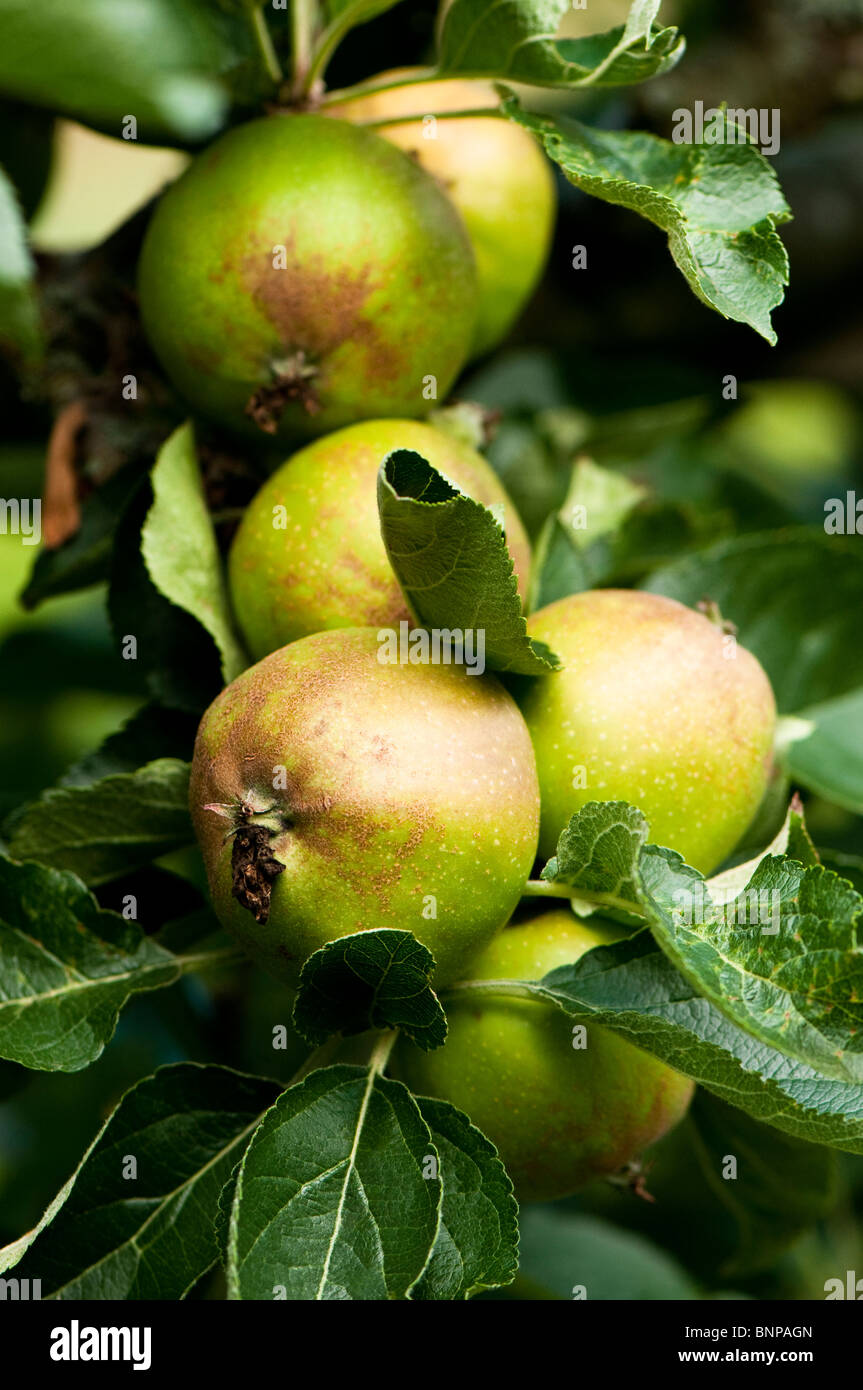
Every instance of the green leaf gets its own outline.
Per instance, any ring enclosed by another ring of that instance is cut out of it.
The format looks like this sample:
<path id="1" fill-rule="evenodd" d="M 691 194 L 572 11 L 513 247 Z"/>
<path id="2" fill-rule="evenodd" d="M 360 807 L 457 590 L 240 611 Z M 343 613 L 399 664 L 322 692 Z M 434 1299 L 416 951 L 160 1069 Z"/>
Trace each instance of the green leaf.
<path id="1" fill-rule="evenodd" d="M 799 718 L 809 725 L 809 731 L 785 746 L 780 755 L 784 767 L 794 781 L 858 815 L 863 815 L 863 687 L 835 699 L 800 710 Z"/>
<path id="2" fill-rule="evenodd" d="M 589 951 L 574 965 L 555 969 L 539 983 L 520 983 L 522 993 L 555 1003 L 575 1018 L 606 1027 L 696 1082 L 731 1105 L 799 1139 L 863 1155 L 863 1089 L 857 1081 L 832 1080 L 757 1039 L 729 1020 L 683 976 L 645 930 L 630 938 Z"/>
<path id="3" fill-rule="evenodd" d="M 197 619 L 213 638 L 219 650 L 225 683 L 229 683 L 249 664 L 233 628 L 224 573 L 198 467 L 192 426 L 188 423 L 174 432 L 162 447 L 151 475 L 154 498 L 141 534 L 142 553 L 151 580 L 162 595 Z"/>
<path id="4" fill-rule="evenodd" d="M 35 266 L 29 250 L 24 220 L 15 190 L 4 170 L 0 167 L 0 349 L 28 364 L 38 356 L 41 345 L 41 327 L 34 286 Z"/>
<path id="5" fill-rule="evenodd" d="M 119 1012 L 132 993 L 171 984 L 180 974 L 178 960 L 144 935 L 136 923 L 102 910 L 75 876 L 32 864 L 18 865 L 0 857 L 0 1056 L 38 1070 L 78 1071 L 98 1057 L 113 1034 Z"/>
<path id="6" fill-rule="evenodd" d="M 317 1046 L 334 1033 L 353 1034 L 372 1029 L 400 1028 L 423 1051 L 443 1045 L 446 1034 L 446 1019 L 440 1004 L 429 984 L 435 958 L 409 931 L 379 929 L 363 931 L 331 942 L 314 953 L 303 965 L 292 1016 L 296 1029 L 311 1046 Z"/>
<path id="7" fill-rule="evenodd" d="M 71 7 L 62 0 L 0 0 L 0 19 L 4 40 L 0 53 L 0 89 L 7 94 L 91 122 L 113 126 L 117 135 L 124 117 L 130 114 L 156 131 L 194 140 L 207 137 L 221 125 L 227 105 L 225 90 L 216 75 L 234 60 L 206 7 L 186 0 L 79 0 Z"/>
<path id="8" fill-rule="evenodd" d="M 108 601 L 109 617 L 118 649 L 130 662 L 148 696 L 157 703 L 199 715 L 224 686 L 217 647 L 209 633 L 196 619 L 163 596 L 152 582 L 141 554 L 141 531 L 151 495 L 149 484 L 138 494 L 116 531 Z"/>
<path id="9" fill-rule="evenodd" d="M 717 603 L 724 617 L 736 625 L 739 642 L 758 658 L 770 678 L 780 712 L 793 714 L 863 686 L 863 646 L 858 640 L 859 614 L 863 605 L 863 550 L 854 538 L 828 537 L 821 531 L 798 528 L 725 540 L 656 572 L 640 587 L 673 598 L 691 607 L 707 596 Z"/>
<path id="10" fill-rule="evenodd" d="M 594 586 L 594 573 L 588 564 L 588 558 L 578 545 L 574 544 L 570 531 L 562 522 L 557 512 L 552 512 L 545 520 L 535 547 L 531 572 L 529 608 L 533 612 L 570 595 L 582 592 Z"/>
<path id="11" fill-rule="evenodd" d="M 699 1090 L 688 1114 L 699 1164 L 712 1190 L 732 1218 L 738 1231 L 736 1252 L 723 1266 L 723 1275 L 750 1274 L 771 1267 L 798 1235 L 815 1222 L 828 1216 L 835 1207 L 839 1193 L 837 1154 L 829 1148 L 796 1140 Z M 729 1157 L 736 1161 L 733 1171 L 730 1166 Z"/>
<path id="12" fill-rule="evenodd" d="M 624 474 L 597 466 L 590 458 L 581 458 L 574 464 L 569 490 L 562 506 L 548 517 L 540 537 L 533 563 L 531 608 L 536 609 L 565 596 L 594 586 L 606 578 L 612 567 L 608 543 L 647 494 L 647 488 L 631 482 Z"/>
<path id="13" fill-rule="evenodd" d="M 586 550 L 604 536 L 615 533 L 647 493 L 646 488 L 631 481 L 623 474 L 598 466 L 588 458 L 581 458 L 574 466 L 570 489 L 560 514 L 561 520 L 571 534 L 573 542 L 579 549 Z"/>
<path id="14" fill-rule="evenodd" d="M 227 1268 L 229 1253 L 230 1229 L 231 1215 L 242 1159 L 239 1158 L 219 1194 L 216 1213 L 214 1221 L 214 1232 L 219 1249 L 221 1262 Z"/>
<path id="15" fill-rule="evenodd" d="M 781 302 L 788 277 L 787 255 L 775 227 L 791 216 L 772 168 L 754 145 L 733 143 L 735 127 L 727 122 L 727 143 L 678 145 L 645 132 L 596 130 L 569 119 L 559 121 L 523 112 L 513 97 L 504 102 L 504 113 L 538 137 L 546 151 L 573 184 L 588 194 L 631 209 L 666 232 L 672 257 L 696 295 L 724 317 L 748 324 L 773 344 L 776 340 L 769 314 Z"/>
<path id="16" fill-rule="evenodd" d="M 847 854 L 829 849 L 821 849 L 820 857 L 825 866 L 832 869 L 841 877 L 852 884 L 863 896 L 863 857 Z"/>
<path id="17" fill-rule="evenodd" d="M 491 669 L 538 675 L 560 666 L 557 659 L 544 644 L 528 639 L 513 564 L 499 519 L 485 506 L 462 494 L 417 453 L 401 449 L 387 456 L 378 475 L 378 502 L 383 540 L 391 563 L 402 588 L 422 627 L 484 634 L 484 661 Z"/>
<path id="18" fill-rule="evenodd" d="M 65 772 L 58 784 L 63 787 L 88 787 L 109 776 L 134 773 L 147 764 L 163 759 L 191 761 L 198 720 L 186 712 L 147 705 L 138 710 L 119 730 L 108 736 L 99 748 L 80 759 Z"/>
<path id="19" fill-rule="evenodd" d="M 465 1300 L 480 1291 L 511 1284 L 518 1266 L 518 1208 L 509 1178 L 493 1144 L 462 1113 L 446 1102 L 422 1097 L 417 1102 L 439 1155 L 443 1197 L 440 1227 L 428 1265 L 411 1295 L 414 1300 Z"/>
<path id="20" fill-rule="evenodd" d="M 425 1268 L 438 1231 L 440 1180 L 423 1176 L 426 1159 L 437 1157 L 430 1133 L 406 1087 L 359 1067 L 335 1066 L 313 1072 L 306 1080 L 283 1093 L 256 1131 L 246 1151 L 238 1177 L 231 1220 L 228 1274 L 230 1298 L 247 1300 L 404 1299 Z"/>
<path id="21" fill-rule="evenodd" d="M 523 1212 L 520 1224 L 520 1274 L 535 1288 L 538 1297 L 571 1300 L 577 1296 L 590 1302 L 614 1300 L 638 1301 L 665 1300 L 690 1300 L 698 1297 L 698 1291 L 687 1273 L 662 1249 L 641 1236 L 590 1216 L 576 1216 L 542 1207 L 532 1207 Z"/>
<path id="22" fill-rule="evenodd" d="M 805 824 L 802 804 L 796 793 L 792 799 L 784 821 L 771 844 L 748 861 L 712 876 L 706 883 L 715 902 L 733 900 L 746 889 L 761 862 L 767 857 L 786 855 L 805 867 L 813 866 L 821 862 Z"/>
<path id="23" fill-rule="evenodd" d="M 630 583 L 683 552 L 697 548 L 729 526 L 730 518 L 704 500 L 698 502 L 671 501 L 650 492 L 642 483 L 634 483 L 624 472 L 598 466 L 586 457 L 576 462 L 564 504 L 547 516 L 535 550 L 531 580 L 531 607 L 532 611 L 574 593 L 620 581 Z"/>
<path id="24" fill-rule="evenodd" d="M 429 412 L 427 419 L 428 423 L 458 442 L 477 452 L 482 452 L 487 446 L 487 436 L 489 432 L 489 413 L 478 402 L 470 400 L 458 400 Z"/>
<path id="25" fill-rule="evenodd" d="M 863 899 L 847 882 L 813 862 L 811 843 L 789 817 L 782 834 L 788 849 L 803 853 L 806 864 L 769 849 L 746 869 L 745 877 L 737 871 L 706 882 L 673 851 L 646 843 L 649 825 L 639 811 L 623 803 L 590 803 L 571 820 L 542 876 L 546 881 L 570 884 L 578 895 L 617 909 L 638 903 L 663 951 L 697 990 L 749 1034 L 816 1069 L 824 1076 L 848 1081 L 863 1078 L 863 945 L 858 938 L 863 912 Z"/>
<path id="26" fill-rule="evenodd" d="M 679 855 L 647 845 L 649 826 L 642 812 L 625 802 L 590 802 L 572 817 L 559 838 L 556 855 L 549 859 L 540 876 L 541 881 L 572 887 L 572 898 L 582 897 L 600 906 L 646 915 L 640 857 L 645 846 L 674 861 L 676 873 L 691 886 L 693 894 L 705 894 L 712 891 L 728 903 L 744 891 L 764 858 L 788 854 L 805 866 L 818 864 L 818 856 L 806 829 L 799 797 L 794 796 L 782 826 L 770 845 L 750 860 L 705 881 L 700 873 L 684 864 Z"/>
<path id="27" fill-rule="evenodd" d="M 188 763 L 163 757 L 132 772 L 111 775 L 89 785 L 51 788 L 14 819 L 7 847 L 13 858 L 37 862 L 72 871 L 90 885 L 101 883 L 193 841 L 188 808 Z"/>
<path id="28" fill-rule="evenodd" d="M 623 802 L 590 802 L 572 817 L 559 838 L 556 855 L 547 862 L 541 874 L 542 881 L 564 883 L 573 889 L 573 896 L 586 895 L 599 904 L 624 910 L 640 909 L 639 857 L 648 835 L 647 821 L 639 810 Z"/>
<path id="29" fill-rule="evenodd" d="M 589 74 L 586 80 L 593 86 L 627 85 L 645 80 L 669 70 L 679 62 L 685 50 L 685 40 L 674 27 L 652 30 L 662 0 L 632 0 L 631 8 L 625 24 L 605 34 L 592 35 L 581 39 L 564 40 L 558 45 L 563 57 L 569 61 L 588 66 Z"/>
<path id="30" fill-rule="evenodd" d="M 742 895 L 712 911 L 705 903 L 704 921 L 686 925 L 683 916 L 692 880 L 681 873 L 679 857 L 652 847 L 643 853 L 640 868 L 651 926 L 662 948 L 697 989 L 750 1034 L 813 1067 L 826 1077 L 863 1081 L 863 948 L 860 938 L 863 898 L 838 876 L 820 866 L 805 868 L 791 859 L 767 856 L 760 863 Z"/>
<path id="31" fill-rule="evenodd" d="M 277 1084 L 218 1067 L 185 1063 L 160 1069 L 127 1093 L 37 1227 L 0 1253 L 0 1271 L 18 1265 L 19 1277 L 40 1277 L 43 1295 L 62 1300 L 181 1300 L 219 1256 L 213 1225 L 220 1192 L 261 1115 L 279 1094 Z M 134 1176 L 129 1173 L 130 1158 L 137 1164 Z"/>
<path id="32" fill-rule="evenodd" d="M 81 504 L 81 524 L 77 532 L 61 546 L 51 550 L 43 549 L 38 553 L 27 586 L 21 596 L 21 603 L 27 609 L 33 609 L 46 599 L 91 586 L 109 578 L 115 533 L 121 517 L 143 481 L 139 468 L 134 464 L 124 468 L 92 492 Z"/>
<path id="33" fill-rule="evenodd" d="M 570 7 L 568 0 L 525 0 L 503 6 L 496 0 L 453 0 L 444 13 L 438 48 L 438 71 L 443 75 L 490 76 L 541 86 L 628 85 L 649 79 L 677 65 L 686 45 L 676 28 L 652 29 L 661 0 L 634 0 L 627 23 L 608 32 L 579 39 L 556 39 L 561 20 Z"/>

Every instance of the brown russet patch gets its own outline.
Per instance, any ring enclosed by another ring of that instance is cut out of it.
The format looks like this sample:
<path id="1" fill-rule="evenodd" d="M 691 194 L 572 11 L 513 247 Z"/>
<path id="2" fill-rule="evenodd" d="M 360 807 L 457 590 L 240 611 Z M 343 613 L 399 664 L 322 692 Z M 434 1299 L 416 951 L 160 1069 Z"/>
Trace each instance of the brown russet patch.
<path id="1" fill-rule="evenodd" d="M 273 324 L 286 347 L 302 349 L 311 356 L 322 356 L 363 330 L 363 311 L 368 299 L 378 288 L 367 267 L 353 274 L 327 268 L 321 258 L 316 263 L 306 258 L 290 263 L 291 243 L 288 247 L 289 262 L 286 268 L 275 270 L 258 255 L 245 258 L 241 265 L 241 276 L 255 303 Z"/>
<path id="2" fill-rule="evenodd" d="M 393 742 L 381 735 L 377 734 L 372 738 L 372 757 L 377 761 L 392 762 L 395 749 Z"/>
<path id="3" fill-rule="evenodd" d="M 292 261 L 293 239 L 287 239 L 288 266 L 277 270 L 259 254 L 245 257 L 240 264 L 239 272 L 256 305 L 272 323 L 287 354 L 302 352 L 307 361 L 320 364 L 328 355 L 346 343 L 359 344 L 365 348 L 368 361 L 373 364 L 373 377 L 386 382 L 398 376 L 403 369 L 402 352 L 382 335 L 377 325 L 388 322 L 387 305 L 377 306 L 373 319 L 365 313 L 369 299 L 383 287 L 370 265 L 361 265 L 355 270 L 328 266 L 322 257 L 314 258 L 304 255 Z"/>

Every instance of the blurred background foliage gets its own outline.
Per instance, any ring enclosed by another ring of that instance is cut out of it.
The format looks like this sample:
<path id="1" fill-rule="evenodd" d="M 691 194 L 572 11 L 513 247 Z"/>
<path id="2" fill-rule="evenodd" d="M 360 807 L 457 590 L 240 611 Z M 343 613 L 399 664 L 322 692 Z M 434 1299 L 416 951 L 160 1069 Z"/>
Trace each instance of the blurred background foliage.
<path id="1" fill-rule="evenodd" d="M 572 458 L 580 452 L 625 471 L 676 507 L 672 526 L 655 534 L 656 562 L 727 534 L 802 522 L 822 527 L 825 499 L 863 488 L 863 321 L 860 288 L 863 283 L 863 0 L 666 0 L 662 20 L 679 23 L 689 40 L 687 56 L 673 72 L 640 87 L 567 96 L 567 112 L 607 128 L 641 127 L 669 137 L 673 110 L 696 102 L 780 109 L 781 147 L 773 162 L 795 217 L 782 231 L 792 261 L 791 290 L 775 317 L 779 347 L 705 309 L 687 290 L 656 227 L 559 182 L 560 216 L 549 272 L 505 349 L 470 370 L 456 394 L 501 412 L 490 453 L 535 534 L 549 507 L 563 503 Z M 695 1295 L 821 1299 L 825 1279 L 863 1268 L 863 1160 L 840 1154 L 818 1222 L 804 1216 L 795 1245 L 776 1256 L 769 1252 L 769 1173 L 747 1212 L 733 1210 L 704 1160 L 717 1138 L 716 1115 L 695 1109 L 689 1120 L 647 1158 L 647 1201 L 630 1188 L 599 1185 L 565 1204 L 524 1212 L 520 1281 L 507 1296 L 569 1298 L 578 1261 L 591 1269 L 593 1296 L 674 1298 Z M 161 1064 L 189 1057 L 289 1077 L 299 1050 L 272 1051 L 271 1028 L 291 1015 L 283 991 L 250 966 L 239 978 L 194 980 L 131 1003 L 101 1060 L 77 1076 L 40 1074 L 0 1062 L 0 1244 L 35 1222 L 125 1088 Z M 5 533 L 0 536 L 0 813 L 34 796 L 133 714 L 145 697 L 112 643 L 101 584 L 24 612 L 18 603 L 36 552 Z M 113 139 L 8 100 L 0 104 L 0 157 L 23 191 L 41 265 L 50 279 L 57 257 L 82 254 L 112 233 L 182 168 L 188 154 Z M 385 68 L 429 61 L 436 7 L 412 1 L 355 31 L 331 64 L 330 86 L 346 85 Z M 4 441 L 0 455 L 0 496 L 38 495 L 50 422 L 48 407 L 37 399 L 19 400 L 12 377 L 0 368 Z M 862 818 L 810 796 L 806 816 L 816 844 L 863 856 Z M 568 34 L 600 31 L 624 19 L 628 0 L 590 0 L 567 17 Z M 182 855 L 162 868 L 186 877 L 193 898 L 197 865 Z M 737 377 L 739 400 L 722 400 L 722 381 Z M 572 249 L 587 247 L 587 270 L 572 270 Z M 537 104 L 560 107 L 561 96 L 542 91 Z"/>

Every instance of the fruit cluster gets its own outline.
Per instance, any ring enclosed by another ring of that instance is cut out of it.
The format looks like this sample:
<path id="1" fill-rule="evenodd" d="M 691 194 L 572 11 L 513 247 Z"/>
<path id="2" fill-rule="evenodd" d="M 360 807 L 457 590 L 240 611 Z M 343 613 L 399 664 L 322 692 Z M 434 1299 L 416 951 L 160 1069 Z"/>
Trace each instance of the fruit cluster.
<path id="1" fill-rule="evenodd" d="M 530 544 L 511 500 L 480 453 L 420 419 L 447 392 L 467 359 L 499 342 L 530 293 L 548 253 L 554 206 L 553 182 L 543 157 L 524 130 L 490 116 L 440 118 L 433 130 L 403 118 L 421 109 L 426 89 L 413 84 L 315 115 L 276 115 L 240 126 L 217 141 L 161 200 L 149 229 L 139 270 L 142 313 L 151 341 L 176 386 L 198 410 L 231 429 L 307 442 L 273 473 L 246 511 L 229 552 L 229 583 L 235 617 L 255 664 L 223 691 L 203 717 L 195 749 L 190 802 L 217 915 L 251 955 L 292 987 L 309 955 L 333 939 L 381 926 L 408 929 L 434 954 L 437 989 L 462 980 L 534 980 L 626 929 L 594 918 L 587 927 L 561 906 L 512 923 L 539 854 L 550 857 L 571 816 L 591 800 L 624 800 L 642 808 L 653 836 L 706 874 L 723 861 L 747 829 L 768 784 L 775 714 L 772 692 L 760 665 L 707 618 L 667 599 L 635 591 L 585 591 L 532 614 L 527 631 L 557 653 L 563 669 L 521 681 L 516 698 L 496 676 L 453 665 L 382 661 L 379 632 L 413 620 L 380 536 L 376 488 L 380 464 L 396 450 L 413 450 L 460 491 L 501 515 L 520 595 L 527 602 Z M 391 1069 L 419 1092 L 452 1099 L 495 1141 L 522 1198 L 557 1197 L 620 1167 L 679 1120 L 691 1096 L 692 1083 L 598 1027 L 578 1046 L 565 1016 L 548 1005 L 507 996 L 468 1002 L 452 999 L 447 1043 L 428 1055 L 400 1042 Z M 456 82 L 440 84 L 433 103 L 437 112 L 494 105 L 489 88 Z"/>

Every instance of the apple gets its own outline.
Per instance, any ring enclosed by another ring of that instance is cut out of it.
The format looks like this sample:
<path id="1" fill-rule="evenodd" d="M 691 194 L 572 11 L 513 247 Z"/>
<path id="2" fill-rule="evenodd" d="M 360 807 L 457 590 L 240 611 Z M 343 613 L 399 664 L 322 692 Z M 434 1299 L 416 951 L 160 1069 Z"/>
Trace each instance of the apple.
<path id="1" fill-rule="evenodd" d="M 369 130 L 319 116 L 277 114 L 235 127 L 203 152 L 159 201 L 145 237 L 139 268 L 140 308 L 145 329 L 170 379 L 196 410 L 236 430 L 259 428 L 288 437 L 309 437 L 365 417 L 423 415 L 444 397 L 467 356 L 475 327 L 478 297 L 475 261 L 462 221 L 433 178 L 401 152 Z"/>
<path id="2" fill-rule="evenodd" d="M 455 991 L 445 999 L 449 1031 L 444 1046 L 426 1053 L 400 1038 L 390 1070 L 417 1094 L 445 1099 L 464 1112 L 495 1144 L 521 1201 L 546 1201 L 568 1196 L 594 1179 L 615 1173 L 670 1130 L 686 1114 L 694 1083 L 599 1025 L 586 1024 L 586 1032 L 557 1006 L 523 998 Z M 575 963 L 588 949 L 615 940 L 623 931 L 610 923 L 578 921 L 568 909 L 554 909 L 501 932 L 474 961 L 470 980 L 538 980 L 558 966 Z"/>
<path id="3" fill-rule="evenodd" d="M 282 648 L 242 674 L 217 697 L 201 721 L 192 762 L 190 804 L 216 915 L 255 960 L 291 985 L 307 957 L 330 940 L 374 927 L 410 930 L 435 955 L 437 983 L 455 979 L 508 918 L 522 892 L 535 858 L 540 795 L 529 736 L 514 700 L 493 677 L 470 675 L 463 666 L 382 664 L 376 631 L 356 628 L 319 633 Z"/>
<path id="4" fill-rule="evenodd" d="M 262 487 L 245 512 L 229 554 L 229 584 L 235 614 L 251 654 L 257 659 L 289 642 L 321 630 L 352 626 L 395 626 L 409 615 L 405 599 L 392 569 L 381 536 L 377 499 L 377 474 L 382 461 L 396 448 L 417 451 L 462 491 L 486 505 L 502 507 L 506 532 L 523 598 L 529 573 L 530 546 L 519 516 L 489 463 L 472 448 L 424 422 L 388 419 L 362 422 L 313 442 L 289 458 Z"/>
<path id="5" fill-rule="evenodd" d="M 542 799 L 540 854 L 546 858 L 554 854 L 557 840 L 573 814 L 590 801 L 624 800 L 640 808 L 649 822 L 651 841 L 678 851 L 690 865 L 707 875 L 734 849 L 758 810 L 771 773 L 776 711 L 771 685 L 758 661 L 711 620 L 671 599 L 638 591 L 594 590 L 569 596 L 534 613 L 527 623 L 530 636 L 548 643 L 564 664 L 565 669 L 527 684 L 520 702 L 535 747 Z"/>
<path id="6" fill-rule="evenodd" d="M 436 112 L 498 108 L 501 101 L 490 82 L 450 79 L 410 84 L 366 95 L 324 109 L 328 112 L 357 122 L 376 122 L 417 113 L 420 119 L 376 126 L 377 133 L 412 155 L 423 168 L 436 177 L 462 216 L 476 256 L 480 294 L 479 315 L 473 343 L 473 354 L 486 353 L 504 338 L 536 286 L 547 261 L 555 219 L 556 191 L 549 163 L 536 141 L 521 127 L 494 115 L 431 119 Z M 381 80 L 413 75 L 409 69 L 381 75 Z"/>

